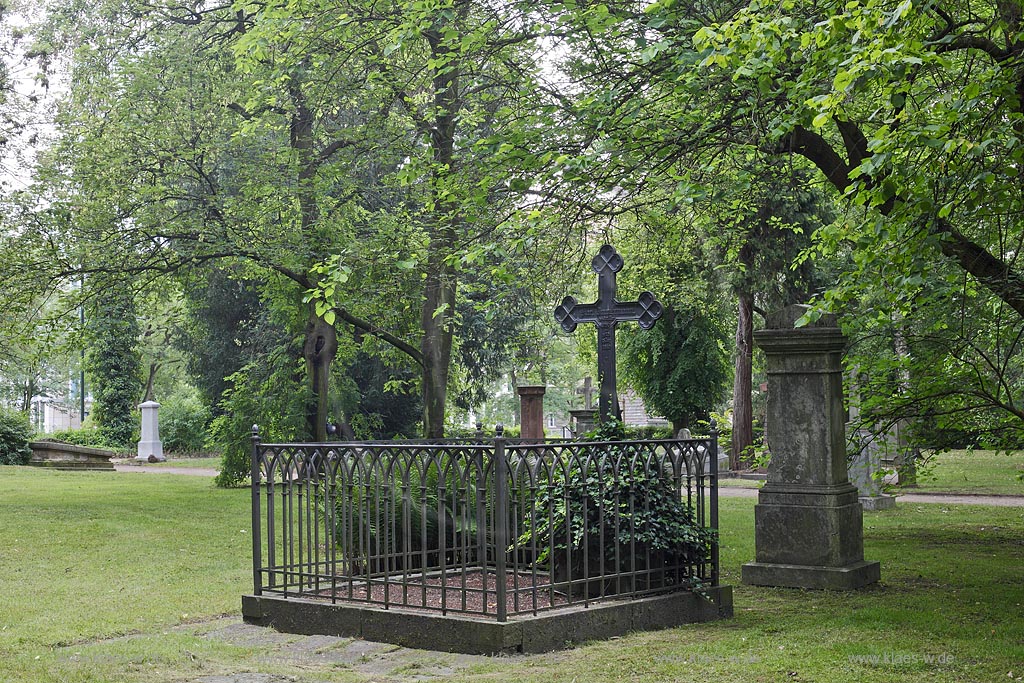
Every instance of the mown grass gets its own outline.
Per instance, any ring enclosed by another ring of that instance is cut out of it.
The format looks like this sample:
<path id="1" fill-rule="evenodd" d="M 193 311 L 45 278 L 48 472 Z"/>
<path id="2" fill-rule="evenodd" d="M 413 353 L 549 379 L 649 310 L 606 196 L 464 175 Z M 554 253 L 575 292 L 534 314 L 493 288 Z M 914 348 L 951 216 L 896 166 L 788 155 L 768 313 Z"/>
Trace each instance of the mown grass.
<path id="1" fill-rule="evenodd" d="M 1024 453 L 1019 452 L 971 451 L 958 450 L 930 456 L 921 470 L 917 486 L 909 487 L 891 486 L 893 493 L 942 493 L 980 495 L 1024 495 Z M 757 488 L 763 485 L 763 481 L 722 477 L 719 486 L 735 488 Z"/>
<path id="2" fill-rule="evenodd" d="M 167 468 L 202 468 L 219 470 L 221 466 L 222 461 L 221 457 L 216 456 L 206 457 L 176 457 L 171 454 L 166 462 L 147 464 L 146 467 Z"/>
<path id="3" fill-rule="evenodd" d="M 969 451 L 959 450 L 936 455 L 924 469 L 915 489 L 921 492 L 934 492 L 1009 495 L 1024 495 L 1024 454 L 1019 452 Z"/>
<path id="4" fill-rule="evenodd" d="M 454 674 L 452 680 L 583 681 L 822 681 L 1005 681 L 1024 676 L 1024 581 L 1024 509 L 902 504 L 894 511 L 865 513 L 866 556 L 882 561 L 883 584 L 855 593 L 827 593 L 739 586 L 740 566 L 753 557 L 753 499 L 721 499 L 723 581 L 735 586 L 736 616 L 730 620 L 620 638 L 543 656 L 494 659 Z M 237 613 L 240 595 L 250 589 L 249 498 L 246 490 L 218 490 L 206 479 L 168 474 L 137 477 L 104 473 L 68 473 L 0 467 L 0 680 L 15 682 L 79 681 L 83 682 L 188 681 L 206 675 L 256 671 L 294 676 L 296 681 L 354 681 L 368 677 L 343 668 L 267 660 L 258 645 L 234 646 L 202 635 L 211 627 L 202 621 L 219 614 Z M 878 656 L 875 665 L 856 658 Z"/>

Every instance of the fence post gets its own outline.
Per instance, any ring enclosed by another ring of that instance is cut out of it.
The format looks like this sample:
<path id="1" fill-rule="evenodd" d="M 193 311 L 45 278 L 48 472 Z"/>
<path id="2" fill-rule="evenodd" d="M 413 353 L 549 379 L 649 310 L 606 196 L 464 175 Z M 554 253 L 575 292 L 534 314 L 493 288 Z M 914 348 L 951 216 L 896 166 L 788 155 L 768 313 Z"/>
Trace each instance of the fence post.
<path id="1" fill-rule="evenodd" d="M 253 554 L 253 569 L 254 595 L 262 595 L 262 583 L 261 570 L 262 560 L 260 483 L 261 468 L 260 463 L 260 438 L 258 425 L 254 424 L 252 428 L 251 483 L 252 534 Z"/>
<path id="2" fill-rule="evenodd" d="M 505 451 L 506 443 L 503 432 L 503 425 L 498 424 L 496 428 L 496 437 L 494 441 L 495 503 L 496 587 L 497 609 L 497 620 L 504 623 L 507 619 L 507 602 L 506 595 L 507 587 L 506 564 L 506 556 L 508 545 L 508 531 L 507 527 L 508 515 L 508 475 Z"/>
<path id="3" fill-rule="evenodd" d="M 709 496 L 710 510 L 710 518 L 709 523 L 715 534 L 711 550 L 711 560 L 712 564 L 711 581 L 713 587 L 717 587 L 719 583 L 719 575 L 718 498 L 718 424 L 713 418 L 710 423 L 709 446 L 709 471 L 711 479 Z"/>

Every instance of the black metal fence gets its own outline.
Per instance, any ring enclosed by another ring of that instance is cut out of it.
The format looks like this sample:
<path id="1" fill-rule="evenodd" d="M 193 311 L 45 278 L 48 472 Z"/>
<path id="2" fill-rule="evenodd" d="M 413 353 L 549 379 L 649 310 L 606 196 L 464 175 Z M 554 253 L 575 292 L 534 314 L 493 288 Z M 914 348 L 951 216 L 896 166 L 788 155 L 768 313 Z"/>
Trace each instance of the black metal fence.
<path id="1" fill-rule="evenodd" d="M 500 438 L 458 442 L 368 442 L 296 444 L 262 444 L 254 428 L 252 483 L 254 593 L 449 612 L 504 621 L 511 615 L 672 590 L 697 590 L 718 585 L 717 502 L 717 433 L 705 439 L 598 442 L 529 442 Z"/>

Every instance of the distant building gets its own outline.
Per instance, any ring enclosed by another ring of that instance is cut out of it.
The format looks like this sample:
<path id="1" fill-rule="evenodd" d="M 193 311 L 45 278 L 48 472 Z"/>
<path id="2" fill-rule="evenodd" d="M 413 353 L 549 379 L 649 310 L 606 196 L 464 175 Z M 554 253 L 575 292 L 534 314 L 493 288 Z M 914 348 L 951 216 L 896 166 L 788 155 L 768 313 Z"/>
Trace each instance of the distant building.
<path id="1" fill-rule="evenodd" d="M 81 428 L 80 409 L 78 405 L 72 406 L 60 400 L 48 397 L 37 397 L 32 400 L 30 415 L 31 424 L 40 433 L 52 433 L 58 431 Z M 86 416 L 91 412 L 92 404 L 91 399 L 86 399 Z"/>
<path id="2" fill-rule="evenodd" d="M 619 401 L 622 414 L 622 420 L 625 425 L 643 427 L 671 427 L 670 423 L 666 418 L 649 414 L 643 401 L 632 388 L 619 392 Z"/>

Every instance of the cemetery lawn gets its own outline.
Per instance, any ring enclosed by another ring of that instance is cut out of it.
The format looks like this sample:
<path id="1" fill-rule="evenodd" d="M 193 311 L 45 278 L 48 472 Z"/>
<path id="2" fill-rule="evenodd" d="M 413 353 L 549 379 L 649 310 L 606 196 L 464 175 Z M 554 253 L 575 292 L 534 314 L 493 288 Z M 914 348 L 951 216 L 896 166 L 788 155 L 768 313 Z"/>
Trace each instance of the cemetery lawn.
<path id="1" fill-rule="evenodd" d="M 934 456 L 934 464 L 927 465 L 915 488 L 907 488 L 907 492 L 933 493 L 938 492 L 997 495 L 1024 495 L 1024 453 L 1019 452 L 971 451 L 956 450 Z"/>
<path id="2" fill-rule="evenodd" d="M 217 615 L 238 615 L 241 594 L 251 589 L 248 490 L 216 490 L 208 479 L 167 474 L 142 477 L 109 473 L 65 473 L 29 468 L 0 467 L 0 679 L 6 683 L 188 681 L 243 672 L 277 674 L 298 682 L 415 680 L 418 664 L 372 675 L 344 666 L 267 656 L 266 644 L 208 637 Z M 721 503 L 723 580 L 735 587 L 735 619 L 625 637 L 540 656 L 479 659 L 439 680 L 543 682 L 598 681 L 808 681 L 844 683 L 851 681 L 1024 681 L 1024 581 L 1024 509 L 901 503 L 895 511 L 865 513 L 866 556 L 882 562 L 883 584 L 857 593 L 829 593 L 739 586 L 740 565 L 753 558 L 753 499 L 724 498 Z M 421 653 L 423 661 L 446 661 L 447 654 Z"/>
<path id="3" fill-rule="evenodd" d="M 175 457 L 171 454 L 166 462 L 160 463 L 148 463 L 144 466 L 148 467 L 163 468 L 198 468 L 220 470 L 222 460 L 220 456 L 204 457 Z"/>
<path id="4" fill-rule="evenodd" d="M 904 488 L 891 487 L 889 491 L 895 494 L 906 493 L 943 493 L 977 495 L 1015 495 L 1024 496 L 1024 452 L 1007 453 L 984 450 L 967 451 L 956 450 L 931 456 L 929 463 L 922 469 L 917 486 Z M 722 477 L 719 483 L 721 487 L 740 488 L 760 488 L 764 481 Z"/>

